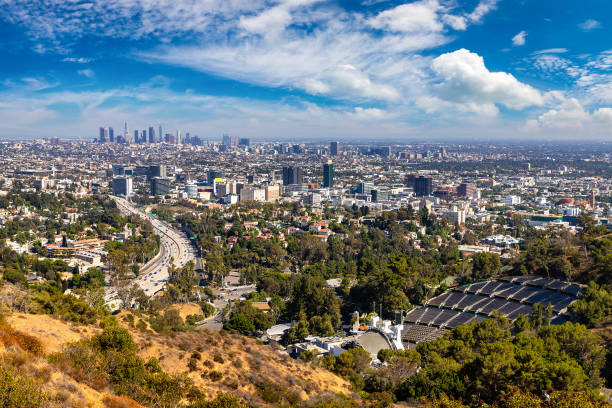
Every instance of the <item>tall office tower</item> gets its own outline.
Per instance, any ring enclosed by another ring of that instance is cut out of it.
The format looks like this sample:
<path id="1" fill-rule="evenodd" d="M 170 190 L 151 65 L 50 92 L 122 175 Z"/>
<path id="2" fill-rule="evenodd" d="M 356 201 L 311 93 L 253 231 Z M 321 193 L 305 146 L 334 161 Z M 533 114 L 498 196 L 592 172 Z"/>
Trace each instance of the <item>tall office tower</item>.
<path id="1" fill-rule="evenodd" d="M 421 176 L 417 178 L 416 177 L 414 191 L 416 196 L 422 197 L 425 196 L 430 196 L 432 193 L 432 178 L 428 177 Z"/>
<path id="2" fill-rule="evenodd" d="M 167 176 L 167 172 L 166 165 L 162 164 L 160 165 L 153 165 L 149 166 L 148 175 L 149 179 L 152 179 L 156 177 L 166 178 Z"/>
<path id="3" fill-rule="evenodd" d="M 102 127 L 100 127 L 99 130 L 99 137 L 98 141 L 101 143 L 105 143 L 106 141 L 106 128 Z"/>
<path id="4" fill-rule="evenodd" d="M 162 128 L 161 124 L 159 124 L 158 131 L 159 142 L 162 142 L 163 141 L 162 137 L 163 138 Z"/>
<path id="5" fill-rule="evenodd" d="M 139 142 L 139 132 L 138 130 L 134 130 L 134 137 L 133 142 L 136 144 L 140 143 Z"/>
<path id="6" fill-rule="evenodd" d="M 334 168 L 333 163 L 329 162 L 323 165 L 323 187 L 327 188 L 331 188 L 333 187 L 334 179 Z"/>
<path id="7" fill-rule="evenodd" d="M 113 195 L 122 195 L 126 197 L 132 196 L 133 191 L 133 187 L 132 178 L 128 176 L 115 176 L 112 181 Z"/>
<path id="8" fill-rule="evenodd" d="M 149 127 L 148 132 L 149 130 L 149 143 L 155 143 L 155 132 L 153 127 Z"/>
<path id="9" fill-rule="evenodd" d="M 412 174 L 406 174 L 404 178 L 404 183 L 406 187 L 413 188 L 415 187 L 416 175 Z"/>
<path id="10" fill-rule="evenodd" d="M 124 136 L 124 142 L 129 144 L 130 142 L 130 136 L 127 122 L 125 122 L 124 129 L 124 133 L 123 138 Z"/>
<path id="11" fill-rule="evenodd" d="M 240 146 L 244 146 L 249 147 L 250 145 L 250 139 L 248 138 L 240 138 L 238 142 L 239 147 Z"/>
<path id="12" fill-rule="evenodd" d="M 109 127 L 109 140 L 112 144 L 115 140 L 114 135 L 114 129 L 111 127 Z"/>
<path id="13" fill-rule="evenodd" d="M 303 172 L 301 167 L 297 166 L 293 166 L 289 167 L 283 167 L 283 185 L 299 184 L 303 184 Z"/>
<path id="14" fill-rule="evenodd" d="M 147 135 L 146 130 L 142 130 L 141 133 L 140 143 L 144 144 L 147 143 Z"/>
<path id="15" fill-rule="evenodd" d="M 335 141 L 334 141 L 330 143 L 330 152 L 331 156 L 337 156 L 339 152 L 339 142 Z"/>
<path id="16" fill-rule="evenodd" d="M 179 129 L 177 130 L 176 139 L 176 144 L 178 145 L 182 144 L 181 135 L 181 130 Z"/>
<path id="17" fill-rule="evenodd" d="M 222 145 L 227 146 L 231 146 L 231 137 L 227 134 L 223 134 L 222 139 Z"/>

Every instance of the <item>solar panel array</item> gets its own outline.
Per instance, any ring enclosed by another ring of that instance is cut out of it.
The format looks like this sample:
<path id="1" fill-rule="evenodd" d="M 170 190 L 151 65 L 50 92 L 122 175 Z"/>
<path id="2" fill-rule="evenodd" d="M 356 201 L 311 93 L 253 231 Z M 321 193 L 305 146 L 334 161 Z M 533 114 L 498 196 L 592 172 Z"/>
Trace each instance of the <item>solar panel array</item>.
<path id="1" fill-rule="evenodd" d="M 450 290 L 428 301 L 424 306 L 416 308 L 408 312 L 405 318 L 406 327 L 402 333 L 403 341 L 410 343 L 432 340 L 441 336 L 447 331 L 462 324 L 483 320 L 491 316 L 494 311 L 502 313 L 513 321 L 521 314 L 529 315 L 534 304 L 538 303 L 544 306 L 551 304 L 553 309 L 553 317 L 550 324 L 561 324 L 567 321 L 567 307 L 580 297 L 581 289 L 580 285 L 555 279 L 551 279 L 535 276 L 519 276 L 479 282 L 474 283 Z"/>

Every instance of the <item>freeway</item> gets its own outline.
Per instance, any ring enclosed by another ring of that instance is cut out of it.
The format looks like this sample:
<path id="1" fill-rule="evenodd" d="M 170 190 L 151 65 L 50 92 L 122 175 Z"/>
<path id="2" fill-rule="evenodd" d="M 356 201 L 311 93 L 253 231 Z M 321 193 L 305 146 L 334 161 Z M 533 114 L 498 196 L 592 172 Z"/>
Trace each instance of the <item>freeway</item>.
<path id="1" fill-rule="evenodd" d="M 158 220 L 154 215 L 149 214 L 134 206 L 125 199 L 118 197 L 113 197 L 118 207 L 123 214 L 135 214 L 146 220 L 150 221 L 156 234 L 160 237 L 160 251 L 157 256 L 150 260 L 141 270 L 138 277 L 133 280 L 134 283 L 141 287 L 147 296 L 151 297 L 163 289 L 169 278 L 169 273 L 168 268 L 171 263 L 178 267 L 182 267 L 190 261 L 194 259 L 196 251 L 189 239 L 182 233 L 174 229 L 168 223 Z M 107 287 L 105 299 L 111 310 L 115 310 L 119 308 L 121 302 L 117 295 L 117 291 L 115 287 Z"/>

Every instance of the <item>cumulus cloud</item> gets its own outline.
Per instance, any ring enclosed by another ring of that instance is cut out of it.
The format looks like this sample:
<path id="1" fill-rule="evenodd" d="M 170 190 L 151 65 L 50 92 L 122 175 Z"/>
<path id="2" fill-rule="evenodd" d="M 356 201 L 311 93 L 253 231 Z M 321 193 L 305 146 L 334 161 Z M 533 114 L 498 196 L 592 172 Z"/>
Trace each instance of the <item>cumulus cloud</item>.
<path id="1" fill-rule="evenodd" d="M 473 104 L 485 105 L 500 104 L 512 109 L 522 109 L 532 106 L 540 106 L 545 102 L 542 94 L 536 89 L 519 81 L 511 74 L 503 72 L 492 72 L 487 69 L 482 57 L 465 49 L 461 49 L 450 53 L 443 54 L 433 60 L 431 68 L 442 79 L 434 88 L 441 99 L 466 105 Z"/>
<path id="2" fill-rule="evenodd" d="M 521 46 L 525 45 L 526 41 L 527 32 L 523 30 L 524 31 L 521 31 L 512 38 L 512 42 L 514 46 Z"/>
<path id="3" fill-rule="evenodd" d="M 599 21 L 593 19 L 589 19 L 579 24 L 579 28 L 580 28 L 584 31 L 591 31 L 602 27 Z"/>

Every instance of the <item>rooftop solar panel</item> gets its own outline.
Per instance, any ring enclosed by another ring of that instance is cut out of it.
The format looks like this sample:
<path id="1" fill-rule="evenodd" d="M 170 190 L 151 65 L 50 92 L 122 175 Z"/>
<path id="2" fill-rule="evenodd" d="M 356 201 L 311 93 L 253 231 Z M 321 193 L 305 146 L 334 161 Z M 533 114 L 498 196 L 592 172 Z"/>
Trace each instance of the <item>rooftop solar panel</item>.
<path id="1" fill-rule="evenodd" d="M 463 299 L 469 296 L 473 296 L 471 294 L 467 293 L 456 292 L 452 292 L 451 296 L 447 299 L 443 306 L 445 307 L 452 308 L 456 307 Z"/>
<path id="2" fill-rule="evenodd" d="M 512 320 L 516 319 L 520 314 L 524 314 L 528 316 L 531 311 L 532 307 L 530 306 L 521 304 L 518 308 L 507 314 L 507 317 Z"/>
<path id="3" fill-rule="evenodd" d="M 537 289 L 532 287 L 526 286 L 521 286 L 520 289 L 513 293 L 509 295 L 509 299 L 513 299 L 519 301 L 523 301 L 540 292 L 538 291 L 541 291 Z"/>
<path id="4" fill-rule="evenodd" d="M 501 290 L 497 291 L 494 295 L 498 297 L 507 298 L 505 299 L 509 298 L 519 291 L 523 288 L 523 287 L 524 286 L 511 284 L 511 286 L 508 286 Z"/>
<path id="5" fill-rule="evenodd" d="M 491 282 L 480 290 L 479 293 L 482 294 L 490 295 L 494 293 L 498 290 L 504 285 L 506 284 L 505 282 L 497 281 L 491 281 Z"/>
<path id="6" fill-rule="evenodd" d="M 480 282 L 474 283 L 470 285 L 465 288 L 465 292 L 475 293 L 483 287 L 489 283 L 485 281 L 486 282 Z"/>
<path id="7" fill-rule="evenodd" d="M 563 291 L 564 292 L 574 296 L 578 296 L 579 295 L 581 291 L 581 287 L 579 285 L 575 284 L 571 284 L 564 288 Z"/>
<path id="8" fill-rule="evenodd" d="M 550 281 L 546 287 L 553 290 L 561 290 L 565 288 L 569 285 L 568 283 L 557 279 L 553 279 L 555 280 Z"/>
<path id="9" fill-rule="evenodd" d="M 434 298 L 427 302 L 427 305 L 435 306 L 439 306 L 443 305 L 453 292 L 446 292 Z"/>
<path id="10" fill-rule="evenodd" d="M 523 276 L 518 276 L 511 279 L 511 282 L 517 284 L 522 284 L 537 277 L 536 275 L 527 275 Z"/>
<path id="11" fill-rule="evenodd" d="M 491 300 L 491 298 L 487 296 L 479 295 L 473 295 L 465 302 L 465 306 L 460 307 L 461 310 L 470 311 L 475 311 Z"/>
<path id="12" fill-rule="evenodd" d="M 475 315 L 471 313 L 463 312 L 461 313 L 451 320 L 447 321 L 447 326 L 451 328 L 454 328 L 462 324 L 466 324 L 467 323 L 474 318 Z"/>
<path id="13" fill-rule="evenodd" d="M 422 307 L 418 307 L 418 308 L 413 309 L 408 312 L 405 317 L 405 321 L 415 323 L 413 322 L 417 322 L 425 311 L 426 310 Z"/>
<path id="14" fill-rule="evenodd" d="M 493 312 L 495 310 L 499 311 L 501 307 L 503 307 L 508 301 L 503 299 L 497 298 L 493 298 L 491 302 L 489 302 L 481 307 L 478 311 L 480 313 L 489 314 Z"/>
<path id="15" fill-rule="evenodd" d="M 544 287 L 548 285 L 552 280 L 553 279 L 549 279 L 542 277 L 537 277 L 535 278 L 525 282 L 527 284 L 531 286 L 542 287 Z"/>

